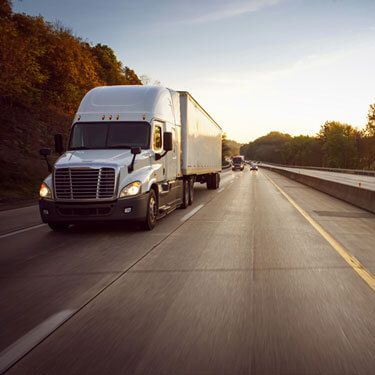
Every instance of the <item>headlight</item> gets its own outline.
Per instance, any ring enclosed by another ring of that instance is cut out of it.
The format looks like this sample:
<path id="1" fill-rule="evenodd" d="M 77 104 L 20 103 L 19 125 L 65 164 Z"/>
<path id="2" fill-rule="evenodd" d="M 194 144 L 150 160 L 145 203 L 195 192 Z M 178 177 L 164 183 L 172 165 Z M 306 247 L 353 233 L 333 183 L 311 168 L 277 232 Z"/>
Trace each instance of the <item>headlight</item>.
<path id="1" fill-rule="evenodd" d="M 42 183 L 40 187 L 39 194 L 41 198 L 52 198 L 52 194 L 51 191 L 48 186 L 44 183 Z"/>
<path id="2" fill-rule="evenodd" d="M 122 189 L 120 193 L 120 198 L 137 195 L 138 194 L 141 192 L 141 185 L 142 185 L 140 181 L 136 181 L 129 184 Z"/>

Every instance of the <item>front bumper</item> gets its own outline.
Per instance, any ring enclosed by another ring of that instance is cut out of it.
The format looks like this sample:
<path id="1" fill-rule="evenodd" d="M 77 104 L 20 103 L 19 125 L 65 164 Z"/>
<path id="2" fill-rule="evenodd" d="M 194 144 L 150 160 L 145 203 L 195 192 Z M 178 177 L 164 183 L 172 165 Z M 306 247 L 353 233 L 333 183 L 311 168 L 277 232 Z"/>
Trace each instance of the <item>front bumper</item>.
<path id="1" fill-rule="evenodd" d="M 70 223 L 97 222 L 120 221 L 130 220 L 137 221 L 145 219 L 147 211 L 148 194 L 143 194 L 138 196 L 121 199 L 109 202 L 60 202 L 42 199 L 39 200 L 39 207 L 42 220 L 45 223 Z"/>

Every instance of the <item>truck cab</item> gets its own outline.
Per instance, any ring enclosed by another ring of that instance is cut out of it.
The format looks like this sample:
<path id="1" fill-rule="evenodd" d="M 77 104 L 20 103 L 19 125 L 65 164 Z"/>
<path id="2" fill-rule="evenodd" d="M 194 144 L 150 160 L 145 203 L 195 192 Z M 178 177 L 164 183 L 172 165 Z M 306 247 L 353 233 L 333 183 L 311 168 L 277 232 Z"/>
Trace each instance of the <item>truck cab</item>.
<path id="1" fill-rule="evenodd" d="M 232 159 L 232 170 L 235 171 L 235 170 L 239 170 L 243 171 L 245 166 L 245 161 L 243 156 L 239 155 L 238 156 L 234 156 Z"/>

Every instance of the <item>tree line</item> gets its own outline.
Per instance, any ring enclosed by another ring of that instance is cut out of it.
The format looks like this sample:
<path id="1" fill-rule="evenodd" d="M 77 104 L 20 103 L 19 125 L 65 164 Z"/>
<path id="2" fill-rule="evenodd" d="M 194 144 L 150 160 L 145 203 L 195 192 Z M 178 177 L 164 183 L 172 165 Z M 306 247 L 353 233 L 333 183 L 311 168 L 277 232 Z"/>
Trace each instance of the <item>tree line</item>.
<path id="1" fill-rule="evenodd" d="M 369 109 L 368 116 L 368 121 L 364 129 L 360 130 L 348 124 L 342 123 L 335 121 L 327 121 L 321 126 L 320 130 L 315 136 L 301 135 L 292 137 L 291 135 L 274 131 L 242 146 L 240 152 L 247 159 L 281 164 L 338 168 L 351 169 L 375 169 L 375 104 L 371 104 Z"/>
<path id="2" fill-rule="evenodd" d="M 30 192 L 38 189 L 38 184 L 46 173 L 45 167 L 39 159 L 38 152 L 40 147 L 52 145 L 53 134 L 57 133 L 68 134 L 73 115 L 85 93 L 95 86 L 102 85 L 125 85 L 142 84 L 136 73 L 119 61 L 114 52 L 109 46 L 101 44 L 92 44 L 75 35 L 60 23 L 49 23 L 40 16 L 36 17 L 13 12 L 11 0 L 0 0 L 0 159 L 2 167 L 0 171 L 0 196 L 30 196 Z"/>
<path id="3" fill-rule="evenodd" d="M 110 47 L 100 44 L 93 45 L 73 35 L 71 31 L 58 23 L 53 24 L 45 21 L 42 17 L 35 17 L 12 12 L 10 0 L 0 0 L 0 96 L 3 103 L 11 105 L 18 104 L 29 106 L 47 102 L 63 108 L 65 112 L 73 113 L 82 97 L 90 89 L 99 85 L 121 85 L 142 84 L 133 70 L 123 65 L 116 57 L 114 52 Z"/>

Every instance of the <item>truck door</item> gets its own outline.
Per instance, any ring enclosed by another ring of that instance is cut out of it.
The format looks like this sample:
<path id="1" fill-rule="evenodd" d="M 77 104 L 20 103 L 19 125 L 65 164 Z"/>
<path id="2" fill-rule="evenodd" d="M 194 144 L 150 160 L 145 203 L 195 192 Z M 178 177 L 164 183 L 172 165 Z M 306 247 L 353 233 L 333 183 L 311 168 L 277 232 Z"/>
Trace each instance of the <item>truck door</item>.
<path id="1" fill-rule="evenodd" d="M 177 139 L 175 125 L 165 124 L 165 131 L 172 132 L 173 144 L 173 149 L 166 154 L 165 159 L 166 180 L 170 183 L 170 196 L 171 202 L 177 199 L 178 192 L 177 169 L 177 162 L 178 164 L 177 155 L 177 150 L 176 143 Z"/>

